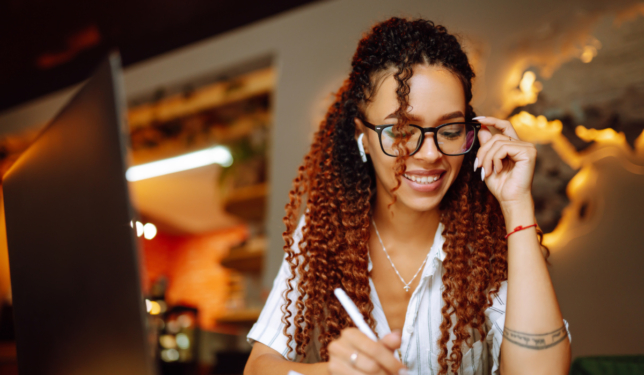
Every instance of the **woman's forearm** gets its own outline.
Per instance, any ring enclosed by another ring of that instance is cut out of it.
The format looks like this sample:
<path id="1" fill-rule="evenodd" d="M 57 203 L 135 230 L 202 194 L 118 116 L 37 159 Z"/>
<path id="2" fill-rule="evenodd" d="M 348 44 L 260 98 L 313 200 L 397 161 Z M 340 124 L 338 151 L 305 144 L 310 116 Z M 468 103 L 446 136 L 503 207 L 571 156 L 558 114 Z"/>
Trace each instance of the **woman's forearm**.
<path id="1" fill-rule="evenodd" d="M 255 356 L 251 355 L 244 370 L 244 375 L 287 375 L 290 370 L 295 371 L 305 375 L 328 375 L 327 363 L 325 362 L 313 364 L 306 364 L 288 361 L 282 357 L 283 356 L 270 353 L 264 353 Z"/>
<path id="2" fill-rule="evenodd" d="M 501 350 L 501 373 L 505 375 L 512 374 L 568 374 L 570 362 L 570 345 L 552 282 L 537 237 L 536 228 L 532 227 L 514 233 L 508 237 L 508 286 L 505 325 Z M 524 226 L 534 224 L 534 209 L 532 199 L 530 198 L 510 206 L 502 207 L 508 232 L 520 225 Z"/>

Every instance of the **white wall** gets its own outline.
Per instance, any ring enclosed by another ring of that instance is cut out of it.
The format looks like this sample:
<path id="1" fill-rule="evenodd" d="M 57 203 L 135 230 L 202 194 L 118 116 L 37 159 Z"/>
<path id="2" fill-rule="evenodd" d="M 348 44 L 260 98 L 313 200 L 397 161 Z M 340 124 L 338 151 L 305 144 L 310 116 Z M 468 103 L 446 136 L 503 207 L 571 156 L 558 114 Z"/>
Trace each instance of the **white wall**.
<path id="1" fill-rule="evenodd" d="M 582 14 L 584 20 L 607 6 L 617 9 L 630 1 L 614 1 L 608 6 L 601 1 L 583 1 L 587 13 L 577 13 L 578 2 L 496 0 L 492 1 L 364 0 L 343 0 L 318 3 L 297 9 L 129 67 L 124 75 L 128 97 L 136 97 L 160 86 L 189 80 L 265 54 L 274 54 L 278 69 L 278 81 L 275 102 L 275 117 L 271 156 L 269 218 L 270 248 L 267 261 L 264 284 L 269 288 L 282 258 L 282 218 L 292 180 L 311 139 L 312 131 L 322 117 L 331 92 L 338 88 L 350 69 L 350 59 L 361 35 L 374 23 L 393 15 L 425 17 L 447 26 L 449 31 L 465 34 L 481 47 L 485 70 L 479 70 L 474 103 L 478 114 L 495 114 L 501 105 L 503 91 L 509 72 L 524 68 L 515 46 L 523 39 L 538 39 L 548 35 L 547 24 L 562 25 Z M 607 208 L 598 230 L 568 243 L 564 249 L 554 249 L 552 273 L 564 314 L 570 323 L 574 355 L 644 353 L 644 325 L 636 318 L 644 316 L 644 281 L 640 272 L 644 251 L 642 230 L 644 199 L 641 195 L 644 180 L 608 168 L 610 180 L 600 182 L 605 189 Z M 52 116 L 71 94 L 69 90 L 0 114 L 0 130 L 8 131 L 40 124 Z"/>

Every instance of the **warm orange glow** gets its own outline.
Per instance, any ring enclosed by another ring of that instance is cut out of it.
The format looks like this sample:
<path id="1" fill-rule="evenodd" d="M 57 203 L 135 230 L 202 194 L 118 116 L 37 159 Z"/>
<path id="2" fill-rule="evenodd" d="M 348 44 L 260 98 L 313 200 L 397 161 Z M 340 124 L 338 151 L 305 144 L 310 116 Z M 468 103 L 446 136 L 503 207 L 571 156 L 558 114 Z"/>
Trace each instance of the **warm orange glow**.
<path id="1" fill-rule="evenodd" d="M 585 46 L 580 57 L 581 61 L 585 63 L 590 63 L 597 54 L 597 49 L 593 46 Z"/>
<path id="2" fill-rule="evenodd" d="M 155 301 L 150 301 L 150 308 L 149 313 L 152 315 L 158 315 L 160 312 L 161 314 L 161 307 L 159 303 Z"/>
<path id="3" fill-rule="evenodd" d="M 39 56 L 38 56 L 36 64 L 40 69 L 50 69 L 68 62 L 74 59 L 82 51 L 91 49 L 100 43 L 102 39 L 100 31 L 97 25 L 91 25 L 75 32 L 67 38 L 65 45 L 61 50 L 53 53 L 45 53 Z"/>
<path id="4" fill-rule="evenodd" d="M 602 130 L 594 129 L 586 129 L 583 125 L 579 125 L 575 128 L 575 132 L 578 137 L 587 142 L 594 141 L 600 143 L 611 143 L 621 145 L 625 145 L 626 141 L 624 133 L 620 132 L 620 133 L 615 132 L 612 128 L 600 129 Z"/>
<path id="5" fill-rule="evenodd" d="M 584 167 L 571 179 L 566 188 L 566 192 L 569 198 L 573 199 L 573 198 L 578 196 L 581 189 L 586 186 L 594 184 L 595 180 L 595 175 L 591 173 L 591 167 Z"/>
<path id="6" fill-rule="evenodd" d="M 536 117 L 525 111 L 523 111 L 518 114 L 513 116 L 509 119 L 521 139 L 527 141 L 534 143 L 550 143 L 557 137 L 561 135 L 563 125 L 560 120 L 548 121 L 545 116 L 538 116 Z"/>
<path id="7" fill-rule="evenodd" d="M 580 158 L 573 146 L 562 133 L 563 124 L 558 120 L 549 121 L 543 116 L 535 116 L 527 112 L 523 111 L 518 114 L 513 116 L 509 120 L 522 140 L 538 144 L 551 144 L 562 160 L 572 167 L 576 169 L 580 167 Z"/>
<path id="8" fill-rule="evenodd" d="M 642 132 L 635 141 L 635 144 L 634 144 L 636 152 L 639 155 L 644 155 L 644 131 L 642 131 Z"/>
<path id="9" fill-rule="evenodd" d="M 619 28 L 623 23 L 632 21 L 641 16 L 644 16 L 644 3 L 640 2 L 618 12 L 614 20 L 614 25 Z"/>
<path id="10" fill-rule="evenodd" d="M 579 213 L 583 205 L 592 205 L 594 218 L 600 216 L 601 204 L 591 193 L 598 177 L 591 166 L 598 160 L 609 157 L 613 157 L 619 160 L 624 168 L 632 173 L 644 174 L 644 168 L 638 160 L 644 156 L 644 132 L 637 138 L 633 149 L 627 144 L 625 135 L 610 128 L 604 129 L 589 129 L 579 124 L 575 129 L 576 135 L 586 142 L 594 142 L 591 146 L 579 152 L 562 133 L 563 125 L 559 120 L 548 121 L 545 116 L 535 116 L 525 111 L 508 118 L 521 139 L 537 144 L 550 144 L 562 160 L 572 168 L 580 171 L 567 184 L 566 192 L 571 202 L 564 210 L 556 229 L 544 235 L 544 244 L 552 249 L 563 246 L 572 239 L 588 233 L 592 230 L 594 220 L 589 221 L 581 220 Z M 507 113 L 517 107 L 536 102 L 541 86 L 533 72 L 525 71 L 517 88 L 510 90 L 506 96 L 503 110 Z M 585 63 L 592 61 L 601 45 L 595 38 L 582 51 L 580 58 Z M 518 73 L 514 72 L 510 76 L 509 82 L 518 82 Z"/>
<path id="11" fill-rule="evenodd" d="M 536 101 L 536 96 L 537 98 L 538 93 L 541 89 L 540 83 L 536 82 L 536 76 L 534 72 L 530 71 L 526 71 L 523 76 L 519 86 L 521 93 L 532 102 Z"/>
<path id="12" fill-rule="evenodd" d="M 562 218 L 553 232 L 544 235 L 543 243 L 551 249 L 555 246 L 559 247 L 563 246 L 573 238 L 589 233 L 593 229 L 593 224 L 576 225 L 575 220 L 577 220 L 582 204 L 589 202 L 588 198 L 595 186 L 598 176 L 595 170 L 592 168 L 591 163 L 587 164 L 571 180 L 567 186 L 566 192 L 571 202 L 564 210 L 562 214 Z M 601 212 L 601 204 L 595 200 L 593 204 L 595 210 Z M 599 212 L 595 216 L 600 216 Z"/>
<path id="13" fill-rule="evenodd" d="M 531 71 L 523 71 L 514 69 L 508 76 L 505 86 L 506 95 L 500 112 L 506 114 L 511 112 L 514 108 L 531 104 L 536 102 L 539 93 L 542 89 L 542 83 L 536 80 L 536 74 Z"/>

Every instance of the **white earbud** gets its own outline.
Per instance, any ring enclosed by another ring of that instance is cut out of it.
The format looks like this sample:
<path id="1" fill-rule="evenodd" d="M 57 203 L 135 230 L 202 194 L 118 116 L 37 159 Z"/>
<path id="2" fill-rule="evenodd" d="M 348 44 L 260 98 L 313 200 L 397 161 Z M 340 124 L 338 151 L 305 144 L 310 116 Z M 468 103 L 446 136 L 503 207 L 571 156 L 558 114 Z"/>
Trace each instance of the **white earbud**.
<path id="1" fill-rule="evenodd" d="M 365 153 L 364 148 L 362 141 L 363 137 L 364 137 L 364 133 L 361 133 L 358 138 L 357 141 L 357 143 L 362 161 L 366 163 L 367 162 L 367 158 Z"/>

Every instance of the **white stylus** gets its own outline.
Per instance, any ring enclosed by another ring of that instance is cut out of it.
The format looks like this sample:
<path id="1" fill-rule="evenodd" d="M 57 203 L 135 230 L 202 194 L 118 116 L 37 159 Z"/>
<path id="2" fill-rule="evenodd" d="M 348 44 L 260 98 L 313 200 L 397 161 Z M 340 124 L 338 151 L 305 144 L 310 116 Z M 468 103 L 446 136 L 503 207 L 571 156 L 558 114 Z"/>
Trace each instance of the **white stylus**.
<path id="1" fill-rule="evenodd" d="M 367 336 L 374 341 L 378 341 L 377 337 L 366 322 L 357 307 L 346 293 L 340 288 L 335 288 L 334 293 L 358 329 Z"/>
<path id="2" fill-rule="evenodd" d="M 378 341 L 378 338 L 365 321 L 362 315 L 354 303 L 346 293 L 345 291 L 340 288 L 335 288 L 334 293 L 358 329 L 367 336 L 374 341 Z M 396 350 L 394 355 L 399 361 L 401 358 L 399 350 Z"/>

